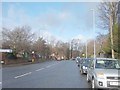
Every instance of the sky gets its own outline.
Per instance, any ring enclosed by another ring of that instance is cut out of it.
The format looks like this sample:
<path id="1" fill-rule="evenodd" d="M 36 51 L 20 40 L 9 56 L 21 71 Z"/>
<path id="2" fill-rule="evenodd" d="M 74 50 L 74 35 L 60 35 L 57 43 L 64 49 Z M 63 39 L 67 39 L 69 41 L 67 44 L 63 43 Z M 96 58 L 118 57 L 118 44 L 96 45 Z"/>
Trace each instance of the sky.
<path id="1" fill-rule="evenodd" d="M 22 26 L 27 25 L 31 27 L 32 28 L 32 32 L 36 34 L 36 38 L 40 36 L 42 36 L 49 41 L 53 39 L 60 40 L 64 42 L 71 41 L 69 40 L 75 39 L 79 39 L 83 42 L 87 41 L 85 40 L 93 39 L 96 35 L 97 37 L 98 32 L 105 33 L 106 33 L 106 30 L 102 30 L 98 27 L 96 22 L 100 21 L 99 20 L 97 16 L 97 7 L 99 4 L 99 2 L 3 2 L 2 5 L 2 22 L 3 26 L 11 29 L 15 28 L 17 26 Z M 90 9 L 94 9 L 95 13 L 94 17 L 93 16 L 93 11 Z M 94 24 L 95 26 L 95 31 L 94 33 L 93 26 L 93 22 Z M 94 19 L 95 17 L 95 24 L 93 21 L 93 17 Z"/>

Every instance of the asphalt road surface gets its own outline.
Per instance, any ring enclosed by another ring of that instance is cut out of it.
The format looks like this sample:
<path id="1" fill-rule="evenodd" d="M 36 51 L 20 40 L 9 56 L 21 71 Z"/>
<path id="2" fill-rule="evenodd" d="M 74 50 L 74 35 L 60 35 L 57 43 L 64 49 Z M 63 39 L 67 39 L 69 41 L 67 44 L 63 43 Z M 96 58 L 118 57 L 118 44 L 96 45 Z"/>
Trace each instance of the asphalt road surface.
<path id="1" fill-rule="evenodd" d="M 86 75 L 81 75 L 78 67 L 77 66 L 75 61 L 70 60 L 66 60 L 64 61 L 51 61 L 35 64 L 28 65 L 24 65 L 12 67 L 7 67 L 3 68 L 2 73 L 2 79 L 3 77 L 2 86 L 4 88 L 90 88 L 90 86 L 87 82 L 86 79 Z"/>

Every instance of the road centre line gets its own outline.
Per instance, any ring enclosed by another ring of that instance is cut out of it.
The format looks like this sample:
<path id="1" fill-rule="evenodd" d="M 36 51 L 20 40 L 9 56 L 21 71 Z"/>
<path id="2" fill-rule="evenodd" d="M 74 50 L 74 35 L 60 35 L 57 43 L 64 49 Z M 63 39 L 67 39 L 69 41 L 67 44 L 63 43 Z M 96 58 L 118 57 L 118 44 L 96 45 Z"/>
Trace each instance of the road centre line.
<path id="1" fill-rule="evenodd" d="M 56 65 L 57 64 L 52 64 L 48 66 L 48 67 Z"/>
<path id="2" fill-rule="evenodd" d="M 48 66 L 45 67 L 47 68 L 52 67 L 50 66 L 52 65 L 48 65 Z"/>
<path id="3" fill-rule="evenodd" d="M 32 73 L 33 72 L 28 72 L 30 73 L 27 73 L 14 77 L 15 79 L 28 75 Z"/>
<path id="4" fill-rule="evenodd" d="M 52 64 L 45 67 L 48 68 L 54 65 L 55 65 L 57 64 Z M 41 68 L 34 71 L 40 71 L 46 68 Z"/>
<path id="5" fill-rule="evenodd" d="M 52 64 L 45 67 L 48 68 L 55 65 L 59 64 L 60 63 L 54 63 L 56 64 Z"/>
<path id="6" fill-rule="evenodd" d="M 46 68 L 41 68 L 34 71 L 39 71 L 44 69 Z"/>
<path id="7" fill-rule="evenodd" d="M 29 72 L 21 75 L 17 75 L 19 76 L 14 77 L 15 79 L 28 75 L 32 73 L 33 72 Z M 45 67 L 48 68 L 55 65 L 59 64 L 60 63 L 54 63 L 56 64 L 52 64 Z M 46 68 L 41 68 L 34 71 L 40 71 Z M 1 81 L 0 84 L 2 83 Z"/>

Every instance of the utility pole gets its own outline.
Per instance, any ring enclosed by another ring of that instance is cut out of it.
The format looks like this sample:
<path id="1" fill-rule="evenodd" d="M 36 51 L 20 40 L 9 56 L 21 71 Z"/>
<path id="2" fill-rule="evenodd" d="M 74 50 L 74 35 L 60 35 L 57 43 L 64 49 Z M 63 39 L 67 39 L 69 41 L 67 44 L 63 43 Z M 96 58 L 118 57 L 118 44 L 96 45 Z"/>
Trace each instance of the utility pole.
<path id="1" fill-rule="evenodd" d="M 93 9 L 91 9 L 93 13 L 93 28 L 94 34 L 93 35 L 95 36 L 95 10 Z M 94 58 L 96 58 L 96 46 L 95 41 L 96 43 L 95 37 L 94 39 Z"/>
<path id="2" fill-rule="evenodd" d="M 113 44 L 114 46 L 113 39 L 113 24 L 112 15 L 110 15 L 110 36 L 111 42 L 111 46 L 112 58 L 116 58 L 114 56 Z"/>
<path id="3" fill-rule="evenodd" d="M 119 0 L 118 7 L 118 32 L 120 35 L 120 1 Z M 119 55 L 118 53 L 118 57 L 120 60 L 120 48 L 118 51 Z M 117 42 L 119 42 L 118 45 L 119 47 L 120 45 L 120 41 Z M 120 36 L 119 34 L 118 38 L 120 38 Z"/>

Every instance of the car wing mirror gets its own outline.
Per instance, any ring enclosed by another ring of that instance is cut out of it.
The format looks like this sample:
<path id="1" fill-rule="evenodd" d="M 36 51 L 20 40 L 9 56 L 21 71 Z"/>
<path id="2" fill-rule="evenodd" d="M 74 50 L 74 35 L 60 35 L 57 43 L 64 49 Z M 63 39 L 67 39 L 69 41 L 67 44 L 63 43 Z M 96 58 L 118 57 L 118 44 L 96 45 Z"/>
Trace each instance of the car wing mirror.
<path id="1" fill-rule="evenodd" d="M 91 69 L 94 69 L 93 65 L 92 67 L 91 65 Z"/>

